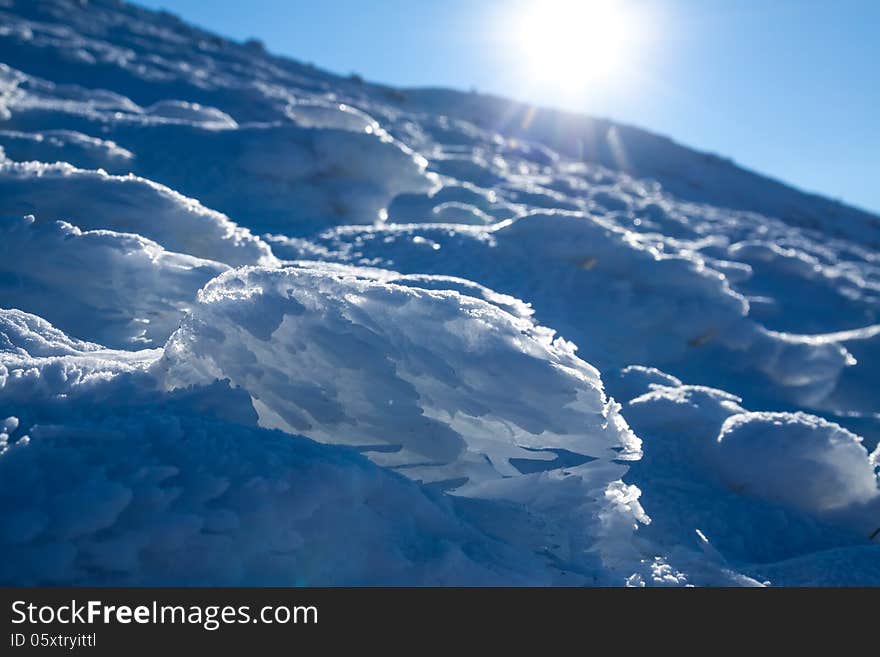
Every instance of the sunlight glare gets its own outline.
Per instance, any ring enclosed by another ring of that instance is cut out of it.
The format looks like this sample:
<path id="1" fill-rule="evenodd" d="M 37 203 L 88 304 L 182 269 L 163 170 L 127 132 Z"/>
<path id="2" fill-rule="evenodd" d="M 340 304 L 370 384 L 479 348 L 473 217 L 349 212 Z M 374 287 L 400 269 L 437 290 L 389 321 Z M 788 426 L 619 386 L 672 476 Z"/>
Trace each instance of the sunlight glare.
<path id="1" fill-rule="evenodd" d="M 524 70 L 530 83 L 554 85 L 560 88 L 581 89 L 593 83 L 604 81 L 622 72 L 635 45 L 636 25 L 627 6 L 620 0 L 531 0 L 520 9 L 512 27 L 513 37 L 524 59 Z"/>

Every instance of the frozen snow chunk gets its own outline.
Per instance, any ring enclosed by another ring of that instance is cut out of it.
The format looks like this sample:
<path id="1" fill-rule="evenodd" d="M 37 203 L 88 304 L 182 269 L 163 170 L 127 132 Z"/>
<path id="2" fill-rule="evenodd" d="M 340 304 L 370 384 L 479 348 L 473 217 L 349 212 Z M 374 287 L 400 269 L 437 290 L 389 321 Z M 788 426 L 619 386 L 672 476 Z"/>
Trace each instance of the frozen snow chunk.
<path id="1" fill-rule="evenodd" d="M 15 216 L 34 214 L 43 219 L 58 219 L 69 221 L 85 230 L 105 229 L 138 234 L 155 241 L 170 250 L 234 265 L 276 262 L 268 245 L 245 229 L 238 226 L 222 214 L 204 207 L 197 200 L 186 197 L 164 186 L 137 176 L 113 176 L 101 171 L 80 170 L 65 164 L 52 164 L 0 162 L 0 215 Z"/>
<path id="2" fill-rule="evenodd" d="M 199 294 L 199 304 L 166 346 L 166 379 L 172 387 L 225 377 L 248 390 L 261 410 L 263 423 L 328 442 L 349 441 L 359 445 L 402 445 L 401 463 L 435 463 L 449 476 L 477 476 L 480 471 L 516 474 L 508 458 L 541 458 L 529 449 L 556 447 L 599 458 L 620 459 L 615 447 L 637 453 L 637 440 L 626 431 L 608 433 L 609 411 L 596 370 L 574 356 L 571 346 L 536 328 L 527 318 L 511 316 L 496 306 L 456 292 L 430 290 L 305 269 L 240 269 L 224 274 L 207 285 Z"/>
<path id="3" fill-rule="evenodd" d="M 620 506 L 605 498 L 605 491 L 627 471 L 622 461 L 639 457 L 639 442 L 618 412 L 619 406 L 604 396 L 598 372 L 575 356 L 572 346 L 524 317 L 511 315 L 492 303 L 448 290 L 433 290 L 395 284 L 328 270 L 243 268 L 220 275 L 199 292 L 199 303 L 166 345 L 165 356 L 152 370 L 171 388 L 226 379 L 250 393 L 263 425 L 323 441 L 365 447 L 373 460 L 424 482 L 435 482 L 466 498 L 515 502 L 568 536 L 560 545 L 581 544 L 580 560 L 594 542 L 609 538 L 600 519 L 605 512 L 610 527 L 618 517 L 630 534 L 641 512 L 636 497 Z M 555 448 L 588 458 L 580 465 L 524 475 L 510 460 L 553 461 Z"/>
<path id="4" fill-rule="evenodd" d="M 776 230 L 761 238 L 737 242 L 728 248 L 728 256 L 747 263 L 753 271 L 753 278 L 741 286 L 744 291 L 757 296 L 769 298 L 773 302 L 754 307 L 753 316 L 772 329 L 801 333 L 825 333 L 837 330 L 846 330 L 876 319 L 877 302 L 880 297 L 880 282 L 877 269 L 868 259 L 854 253 L 847 253 L 847 248 L 831 241 L 820 246 L 814 243 L 812 236 L 797 234 L 789 228 L 789 235 L 780 236 Z M 817 315 L 815 308 L 822 308 L 826 311 Z"/>
<path id="5" fill-rule="evenodd" d="M 10 119 L 12 115 L 9 106 L 15 102 L 22 94 L 18 87 L 26 78 L 25 74 L 12 68 L 5 64 L 0 63 L 0 120 L 6 121 Z"/>
<path id="6" fill-rule="evenodd" d="M 435 184 L 433 178 L 425 174 L 426 160 L 383 132 L 355 132 L 343 129 L 305 128 L 290 124 L 248 125 L 237 130 L 207 131 L 185 126 L 164 126 L 140 130 L 129 137 L 138 153 L 138 172 L 216 207 L 254 230 L 303 236 L 328 226 L 346 223 L 375 223 L 384 216 L 383 211 L 396 194 L 431 190 Z M 166 152 L 153 146 L 156 141 L 173 144 L 175 156 L 169 159 Z"/>
<path id="7" fill-rule="evenodd" d="M 626 479 L 641 489 L 652 523 L 640 532 L 643 538 L 674 548 L 675 561 L 692 577 L 699 567 L 676 555 L 680 546 L 708 547 L 704 540 L 695 541 L 694 528 L 700 528 L 712 542 L 711 546 L 732 563 L 766 563 L 810 552 L 863 542 L 870 532 L 864 524 L 872 515 L 867 507 L 857 505 L 844 516 L 821 516 L 766 497 L 744 494 L 742 487 L 730 486 L 722 472 L 725 466 L 725 456 L 717 437 L 726 420 L 747 413 L 738 398 L 723 391 L 694 385 L 653 386 L 651 390 L 628 403 L 623 410 L 627 420 L 643 440 L 643 459 L 633 464 Z M 785 465 L 776 465 L 784 473 Z"/>
<path id="8" fill-rule="evenodd" d="M 643 518 L 636 488 L 602 484 L 624 468 L 606 461 L 491 481 L 454 501 L 406 480 L 347 450 L 253 427 L 255 415 L 248 392 L 220 383 L 164 393 L 144 368 L 159 356 L 158 350 L 133 353 L 107 350 L 66 340 L 71 346 L 59 355 L 31 356 L 24 351 L 0 355 L 0 407 L 23 409 L 32 439 L 20 438 L 0 454 L 0 505 L 9 510 L 0 526 L 0 582 L 19 584 L 485 584 L 616 583 L 630 566 L 632 524 Z M 609 443 L 619 445 L 631 439 L 625 424 L 611 404 L 605 431 Z M 54 334 L 50 325 L 15 310 L 0 313 L 29 321 L 40 334 Z M 246 358 L 242 344 L 235 339 L 234 322 L 217 327 L 229 331 L 229 349 Z M 282 358 L 293 345 L 275 335 Z M 342 358 L 353 352 L 340 340 Z M 561 562 L 574 570 L 558 576 Z M 366 359 L 385 358 L 379 351 Z M 313 558 L 318 545 L 324 556 Z"/>
<path id="9" fill-rule="evenodd" d="M 149 115 L 171 120 L 194 124 L 199 124 L 203 127 L 218 129 L 233 129 L 238 127 L 237 122 L 227 114 L 216 108 L 179 100 L 163 100 L 145 108 L 144 112 Z"/>
<path id="10" fill-rule="evenodd" d="M 74 84 L 59 84 L 21 72 L 0 63 L 0 107 L 5 106 L 6 112 L 18 120 L 25 119 L 26 124 L 35 121 L 44 125 L 48 116 L 56 119 L 54 127 L 59 123 L 67 125 L 81 119 L 103 123 L 141 121 L 146 120 L 142 108 L 125 96 L 103 89 L 94 89 Z"/>
<path id="11" fill-rule="evenodd" d="M 725 420 L 732 415 L 744 412 L 741 399 L 724 391 L 703 386 L 689 385 L 666 386 L 652 385 L 650 391 L 631 400 L 627 405 L 627 415 L 643 434 L 662 435 L 677 443 L 693 442 L 694 446 L 689 450 L 703 453 L 712 449 L 711 439 Z"/>
<path id="12" fill-rule="evenodd" d="M 10 437 L 16 430 L 19 426 L 19 419 L 15 416 L 9 416 L 0 423 L 0 455 L 9 449 Z M 6 374 L 5 367 L 0 375 L 5 378 Z M 0 385 L 4 384 L 0 381 Z"/>
<path id="13" fill-rule="evenodd" d="M 111 169 L 120 169 L 130 164 L 134 154 L 110 140 L 99 139 L 76 131 L 64 130 L 49 130 L 37 132 L 23 132 L 7 130 L 0 130 L 0 145 L 8 158 L 17 161 L 67 162 L 81 168 L 94 169 L 102 168 Z"/>
<path id="14" fill-rule="evenodd" d="M 490 286 L 534 302 L 538 315 L 577 343 L 599 366 L 620 366 L 623 359 L 660 365 L 690 356 L 695 343 L 726 333 L 747 312 L 744 300 L 731 290 L 721 275 L 704 267 L 702 263 L 681 255 L 663 253 L 638 241 L 636 235 L 595 218 L 569 212 L 533 213 L 499 228 L 491 236 L 518 263 L 499 273 L 508 279 L 499 282 L 476 279 Z M 501 254 L 487 253 L 483 257 L 497 260 Z"/>
<path id="15" fill-rule="evenodd" d="M 674 387 L 681 386 L 682 382 L 675 377 L 653 367 L 637 365 L 631 365 L 622 369 L 617 375 L 616 380 L 605 375 L 606 386 L 613 389 L 614 397 L 621 401 L 628 401 L 659 387 Z"/>
<path id="16" fill-rule="evenodd" d="M 299 126 L 310 128 L 329 128 L 347 130 L 354 132 L 377 133 L 384 132 L 377 121 L 364 112 L 345 103 L 328 103 L 316 101 L 302 101 L 288 105 L 285 114 Z"/>
<path id="17" fill-rule="evenodd" d="M 876 474 L 860 438 L 834 423 L 803 413 L 747 413 L 732 416 L 726 420 L 718 436 L 719 450 L 719 468 L 728 485 L 745 494 L 764 498 L 804 510 L 822 514 L 876 501 L 880 493 Z"/>
<path id="18" fill-rule="evenodd" d="M 751 334 L 747 331 L 729 338 L 729 343 L 738 346 L 743 339 L 748 341 L 747 350 L 756 367 L 778 386 L 787 390 L 789 397 L 804 406 L 821 407 L 826 399 L 834 390 L 845 368 L 854 365 L 855 361 L 847 349 L 832 338 L 821 336 L 799 335 L 769 331 L 761 327 L 755 327 Z"/>
<path id="19" fill-rule="evenodd" d="M 120 351 L 106 349 L 100 345 L 71 338 L 41 318 L 15 309 L 0 309 L 0 405 L 19 404 L 35 405 L 40 398 L 66 398 L 75 390 L 90 389 L 123 373 L 143 371 L 161 356 L 161 350 Z"/>
<path id="20" fill-rule="evenodd" d="M 17 309 L 0 309 L 0 354 L 38 357 L 75 354 L 100 350 L 100 345 L 83 341 L 68 337 L 64 332 L 57 329 L 44 319 Z"/>
<path id="21" fill-rule="evenodd" d="M 41 221 L 28 217 L 19 220 L 0 219 L 0 292 L 5 304 L 41 316 L 69 334 L 116 348 L 161 346 L 178 326 L 183 315 L 195 301 L 197 291 L 212 278 L 228 269 L 226 265 L 166 251 L 157 244 L 142 237 L 103 230 L 83 231 L 65 222 Z"/>
<path id="22" fill-rule="evenodd" d="M 496 292 L 470 280 L 450 276 L 413 274 L 409 275 L 400 275 L 394 274 L 388 281 L 400 285 L 410 285 L 417 288 L 441 290 L 455 290 L 464 295 L 482 299 L 519 318 L 529 318 L 535 313 L 529 305 L 514 297 Z"/>

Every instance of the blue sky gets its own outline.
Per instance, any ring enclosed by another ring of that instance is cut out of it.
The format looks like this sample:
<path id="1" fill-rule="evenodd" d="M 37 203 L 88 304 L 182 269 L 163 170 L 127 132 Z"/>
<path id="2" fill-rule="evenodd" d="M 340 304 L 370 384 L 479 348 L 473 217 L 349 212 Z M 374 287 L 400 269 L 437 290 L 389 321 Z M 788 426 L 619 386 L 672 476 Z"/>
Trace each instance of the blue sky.
<path id="1" fill-rule="evenodd" d="M 400 86 L 443 86 L 492 92 L 543 105 L 558 106 L 637 125 L 695 147 L 731 157 L 740 164 L 794 184 L 878 212 L 880 206 L 880 0 L 621 0 L 634 27 L 621 68 L 575 91 L 568 85 L 539 83 L 525 75 L 529 48 L 510 36 L 511 16 L 541 5 L 541 0 L 288 0 L 138 0 L 142 6 L 165 8 L 206 28 L 237 39 L 258 37 L 272 50 L 338 73 L 357 72 L 367 79 Z"/>

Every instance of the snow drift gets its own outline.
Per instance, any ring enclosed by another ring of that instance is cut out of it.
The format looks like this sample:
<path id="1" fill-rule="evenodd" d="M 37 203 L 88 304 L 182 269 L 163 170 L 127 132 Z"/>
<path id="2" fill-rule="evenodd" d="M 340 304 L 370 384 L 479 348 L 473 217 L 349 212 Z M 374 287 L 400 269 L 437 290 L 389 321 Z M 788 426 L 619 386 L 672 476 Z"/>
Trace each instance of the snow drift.
<path id="1" fill-rule="evenodd" d="M 162 351 L 115 351 L 71 339 L 39 318 L 16 311 L 0 311 L 0 406 L 10 410 L 2 440 L 0 498 L 4 499 L 4 580 L 19 583 L 416 583 L 619 583 L 640 560 L 628 542 L 637 522 L 647 520 L 632 489 L 620 482 L 625 460 L 638 457 L 638 442 L 601 390 L 597 373 L 573 355 L 567 344 L 488 303 L 458 294 L 382 285 L 370 280 L 320 271 L 252 269 L 221 275 L 200 294 L 200 305 Z M 431 490 L 411 484 L 349 451 L 318 445 L 295 435 L 300 432 L 325 442 L 359 445 L 375 460 L 423 483 L 440 482 Z M 500 394 L 521 377 L 532 379 L 513 401 Z M 439 491 L 451 488 L 470 505 L 460 509 Z M 550 527 L 558 545 L 545 545 Z M 545 415 L 548 407 L 560 407 L 560 416 Z M 285 433 L 257 428 L 279 426 Z"/>
<path id="2" fill-rule="evenodd" d="M 195 303 L 197 291 L 207 282 L 228 268 L 222 264 L 164 250 L 157 244 L 140 236 L 104 230 L 83 231 L 67 222 L 43 222 L 30 216 L 17 220 L 0 220 L 0 292 L 9 305 L 41 316 L 67 332 L 117 348 L 161 346 L 177 327 L 185 312 Z"/>
<path id="3" fill-rule="evenodd" d="M 238 227 L 225 216 L 202 206 L 198 201 L 183 196 L 159 184 L 133 176 L 112 176 L 102 171 L 79 170 L 67 164 L 16 163 L 0 162 L 0 213 L 8 217 L 33 214 L 45 219 L 68 221 L 85 230 L 106 228 L 121 232 L 139 234 L 158 243 L 167 249 L 234 265 L 275 262 L 268 246 L 248 230 Z M 80 199 L 76 204 L 70 204 L 72 198 Z"/>
<path id="4" fill-rule="evenodd" d="M 18 584 L 527 584 L 531 585 L 880 584 L 878 522 L 880 302 L 880 218 L 797 190 L 635 128 L 472 93 L 392 88 L 337 76 L 115 0 L 0 1 L 0 538 L 0 582 Z"/>
<path id="5" fill-rule="evenodd" d="M 6 417 L 0 437 L 0 497 L 4 510 L 0 536 L 3 553 L 0 578 L 9 584 L 382 584 L 393 583 L 448 584 L 466 579 L 481 584 L 548 583 L 535 577 L 534 560 L 480 534 L 457 516 L 451 503 L 371 463 L 350 450 L 319 445 L 303 438 L 257 428 L 249 396 L 220 384 L 169 395 L 156 391 L 153 379 L 143 373 L 143 365 L 154 361 L 158 352 L 140 352 L 144 360 L 70 339 L 38 318 L 3 310 L 0 319 L 3 350 L 0 371 L 0 407 L 19 414 Z"/>

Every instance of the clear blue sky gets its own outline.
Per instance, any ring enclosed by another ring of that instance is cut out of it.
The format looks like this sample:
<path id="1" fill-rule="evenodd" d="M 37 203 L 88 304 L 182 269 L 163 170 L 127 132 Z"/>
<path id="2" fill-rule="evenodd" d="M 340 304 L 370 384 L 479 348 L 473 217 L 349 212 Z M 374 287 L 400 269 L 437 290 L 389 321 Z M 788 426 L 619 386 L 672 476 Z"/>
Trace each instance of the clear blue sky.
<path id="1" fill-rule="evenodd" d="M 357 72 L 367 79 L 399 86 L 442 86 L 491 92 L 543 105 L 558 106 L 637 125 L 695 147 L 728 156 L 743 165 L 794 184 L 875 211 L 880 211 L 880 0 L 629 0 L 626 4 L 639 21 L 639 29 L 628 49 L 626 73 L 595 82 L 586 94 L 551 86 L 546 88 L 524 82 L 521 45 L 506 37 L 504 27 L 513 7 L 527 0 L 156 0 L 138 0 L 142 6 L 166 8 L 189 21 L 235 39 L 258 37 L 272 50 L 341 74 Z"/>

